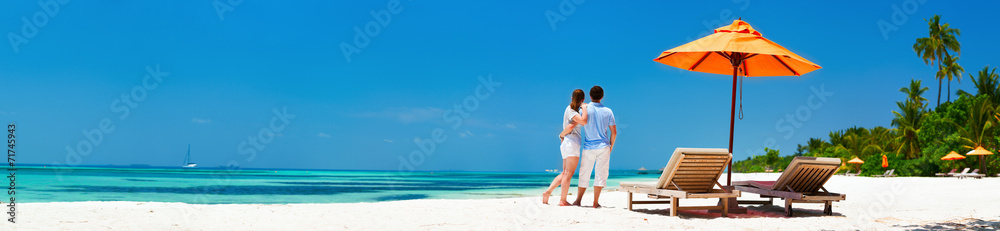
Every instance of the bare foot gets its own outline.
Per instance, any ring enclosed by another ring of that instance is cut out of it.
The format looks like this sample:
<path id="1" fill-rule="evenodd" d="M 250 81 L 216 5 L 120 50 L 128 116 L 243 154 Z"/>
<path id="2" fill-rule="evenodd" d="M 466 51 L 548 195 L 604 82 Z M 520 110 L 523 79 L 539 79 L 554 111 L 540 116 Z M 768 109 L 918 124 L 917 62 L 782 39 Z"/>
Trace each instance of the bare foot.
<path id="1" fill-rule="evenodd" d="M 559 206 L 570 206 L 571 204 L 569 202 L 565 201 L 560 201 Z"/>
<path id="2" fill-rule="evenodd" d="M 547 192 L 542 194 L 542 203 L 544 204 L 548 204 L 548 200 L 551 195 L 549 195 L 551 194 Z"/>
<path id="3" fill-rule="evenodd" d="M 571 205 L 576 206 L 581 206 L 581 202 L 580 201 L 576 201 Z"/>
<path id="4" fill-rule="evenodd" d="M 596 203 L 593 205 L 593 208 L 601 208 L 602 206 Z"/>

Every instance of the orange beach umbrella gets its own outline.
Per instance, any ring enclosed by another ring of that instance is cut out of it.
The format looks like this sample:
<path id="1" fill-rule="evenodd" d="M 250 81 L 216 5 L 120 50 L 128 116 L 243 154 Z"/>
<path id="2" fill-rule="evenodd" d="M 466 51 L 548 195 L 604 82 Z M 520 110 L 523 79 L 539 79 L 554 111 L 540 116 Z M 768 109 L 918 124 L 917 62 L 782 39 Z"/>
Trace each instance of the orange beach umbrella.
<path id="1" fill-rule="evenodd" d="M 737 76 L 755 77 L 770 76 L 798 76 L 822 68 L 817 65 L 789 51 L 783 47 L 763 37 L 761 33 L 752 28 L 747 22 L 737 19 L 732 24 L 715 29 L 713 34 L 707 36 L 661 53 L 654 61 L 686 70 L 727 75 L 732 74 L 733 80 L 729 142 L 729 153 L 733 152 L 733 135 L 736 110 Z M 731 185 L 731 166 L 727 172 L 727 185 Z"/>
<path id="2" fill-rule="evenodd" d="M 951 151 L 950 153 L 940 159 L 943 160 L 956 160 L 965 159 L 966 157 L 961 155 L 954 151 Z"/>
<path id="3" fill-rule="evenodd" d="M 887 168 L 888 167 L 888 163 L 887 156 L 883 154 L 882 157 L 882 165 L 880 165 L 884 168 Z"/>
<path id="4" fill-rule="evenodd" d="M 854 158 L 848 161 L 847 163 L 856 164 L 860 165 L 864 163 L 865 162 L 857 157 L 854 157 Z M 860 171 L 860 166 L 859 168 L 859 173 Z"/>
<path id="5" fill-rule="evenodd" d="M 978 146 L 978 147 L 971 151 L 966 154 L 967 155 L 992 155 L 995 154 L 987 150 L 981 146 Z"/>
<path id="6" fill-rule="evenodd" d="M 984 159 L 987 155 L 991 155 L 995 154 L 987 150 L 981 146 L 978 146 L 978 147 L 971 151 L 966 154 L 967 155 L 976 155 L 980 157 L 978 158 L 981 163 L 981 170 L 985 173 L 987 172 L 985 159 Z"/>

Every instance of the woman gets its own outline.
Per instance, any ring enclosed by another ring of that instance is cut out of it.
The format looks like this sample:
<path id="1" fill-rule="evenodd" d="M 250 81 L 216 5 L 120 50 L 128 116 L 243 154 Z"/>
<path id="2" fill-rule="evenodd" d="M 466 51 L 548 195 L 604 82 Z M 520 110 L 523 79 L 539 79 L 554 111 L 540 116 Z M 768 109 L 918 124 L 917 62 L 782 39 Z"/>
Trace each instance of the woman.
<path id="1" fill-rule="evenodd" d="M 583 102 L 585 98 L 584 92 L 580 89 L 575 89 L 572 94 L 570 105 L 566 108 L 563 118 L 563 130 L 559 136 L 561 143 L 560 149 L 563 161 L 563 170 L 552 182 L 548 190 L 543 193 L 542 199 L 544 204 L 547 204 L 550 195 L 555 188 L 561 184 L 561 198 L 559 206 L 568 206 L 567 196 L 570 186 L 570 182 L 575 172 L 580 156 L 580 152 L 582 141 L 580 125 L 585 125 L 587 122 L 587 113 L 586 106 Z"/>

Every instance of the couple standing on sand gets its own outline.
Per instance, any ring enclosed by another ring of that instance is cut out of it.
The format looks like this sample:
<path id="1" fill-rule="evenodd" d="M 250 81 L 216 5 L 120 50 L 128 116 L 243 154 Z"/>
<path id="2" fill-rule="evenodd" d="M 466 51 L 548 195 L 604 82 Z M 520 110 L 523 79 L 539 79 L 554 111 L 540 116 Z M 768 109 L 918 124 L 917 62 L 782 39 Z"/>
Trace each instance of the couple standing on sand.
<path id="1" fill-rule="evenodd" d="M 606 107 L 601 104 L 604 94 L 603 89 L 599 86 L 593 86 L 590 91 L 591 104 L 584 104 L 585 95 L 581 89 L 574 90 L 571 97 L 571 102 L 564 112 L 563 121 L 563 130 L 559 136 L 562 143 L 560 147 L 563 161 L 563 171 L 553 180 L 548 189 L 543 195 L 543 203 L 547 204 L 551 193 L 556 187 L 561 185 L 561 195 L 560 206 L 568 206 L 567 196 L 571 181 L 581 157 L 580 153 L 582 148 L 582 157 L 581 170 L 578 182 L 578 193 L 575 201 L 572 205 L 579 206 L 590 180 L 590 175 L 596 164 L 593 208 L 600 208 L 598 201 L 601 191 L 606 185 L 609 173 L 610 154 L 613 149 L 617 133 L 614 115 L 611 109 Z"/>

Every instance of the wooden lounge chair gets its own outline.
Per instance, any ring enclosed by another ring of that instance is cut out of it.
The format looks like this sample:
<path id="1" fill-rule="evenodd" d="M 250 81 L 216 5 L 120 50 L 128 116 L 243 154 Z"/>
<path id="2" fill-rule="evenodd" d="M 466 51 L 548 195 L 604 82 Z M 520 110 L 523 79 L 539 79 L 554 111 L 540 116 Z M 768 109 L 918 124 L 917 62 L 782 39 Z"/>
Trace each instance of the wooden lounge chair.
<path id="1" fill-rule="evenodd" d="M 894 175 L 894 169 L 890 169 L 892 170 L 888 170 L 882 175 L 872 175 L 872 177 L 894 177 L 897 175 Z"/>
<path id="2" fill-rule="evenodd" d="M 628 192 L 627 201 L 628 210 L 633 210 L 633 204 L 671 204 L 670 216 L 676 216 L 679 210 L 721 210 L 722 217 L 727 217 L 729 208 L 728 202 L 729 198 L 738 198 L 740 194 L 739 190 L 716 189 L 715 186 L 723 187 L 717 182 L 732 156 L 727 149 L 677 148 L 674 152 L 657 182 L 641 183 L 632 183 L 624 182 L 620 183 L 621 190 Z M 719 206 L 697 206 L 683 207 L 679 206 L 679 199 L 696 199 L 694 198 L 709 199 L 720 199 Z M 633 193 L 645 194 L 652 199 L 667 199 L 669 200 L 633 201 Z"/>
<path id="3" fill-rule="evenodd" d="M 946 173 L 936 173 L 935 176 L 949 176 L 954 175 L 957 170 L 958 169 L 952 169 L 950 172 Z"/>
<path id="4" fill-rule="evenodd" d="M 824 214 L 832 216 L 832 202 L 846 200 L 846 194 L 830 193 L 823 186 L 835 173 L 841 162 L 840 158 L 831 158 L 798 156 L 794 158 L 786 169 L 776 181 L 750 181 L 732 182 L 736 189 L 742 192 L 758 194 L 763 198 L 769 198 L 769 201 L 738 201 L 744 204 L 773 204 L 773 198 L 782 198 L 785 202 L 785 216 L 792 216 L 792 203 L 821 203 L 825 204 Z"/>
<path id="5" fill-rule="evenodd" d="M 954 176 L 959 178 L 960 179 L 971 177 L 978 179 L 980 179 L 986 175 L 983 174 L 979 174 L 979 169 L 976 169 L 969 173 L 967 173 L 955 174 Z"/>

